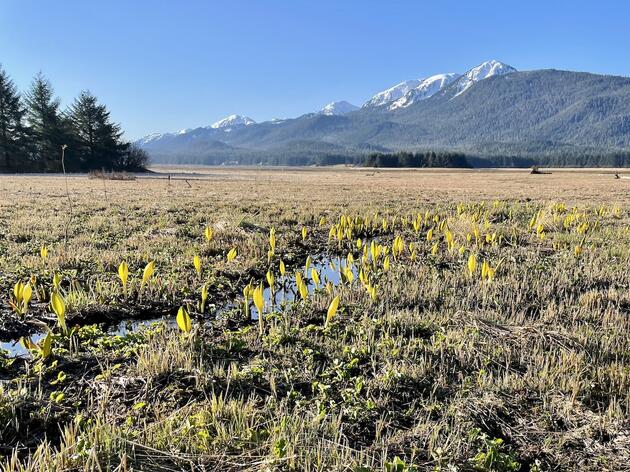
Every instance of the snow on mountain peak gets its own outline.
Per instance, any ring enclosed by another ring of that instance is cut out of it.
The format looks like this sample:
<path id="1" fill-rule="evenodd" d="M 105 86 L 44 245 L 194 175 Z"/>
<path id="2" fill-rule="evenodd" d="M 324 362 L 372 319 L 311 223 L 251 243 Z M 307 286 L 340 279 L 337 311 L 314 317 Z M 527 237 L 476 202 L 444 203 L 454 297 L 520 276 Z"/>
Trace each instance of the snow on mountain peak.
<path id="1" fill-rule="evenodd" d="M 331 103 L 330 103 L 321 109 L 318 113 L 325 115 L 342 115 L 359 109 L 360 108 L 346 101 L 336 101 Z"/>
<path id="2" fill-rule="evenodd" d="M 242 115 L 233 114 L 214 123 L 210 127 L 215 129 L 222 128 L 229 128 L 241 125 L 247 126 L 257 123 L 252 119 Z"/>
<path id="3" fill-rule="evenodd" d="M 462 76 L 458 81 L 456 86 L 457 90 L 456 96 L 461 94 L 476 82 L 490 77 L 508 74 L 517 71 L 516 69 L 506 64 L 496 60 L 489 60 L 471 69 Z"/>
<path id="4" fill-rule="evenodd" d="M 408 92 L 400 98 L 396 100 L 390 105 L 389 109 L 393 110 L 406 107 L 418 101 L 426 99 L 430 97 L 450 84 L 455 80 L 461 76 L 456 73 L 447 73 L 434 75 L 425 79 L 421 80 L 419 85 Z"/>
<path id="5" fill-rule="evenodd" d="M 362 108 L 372 107 L 376 107 L 384 105 L 400 98 L 413 89 L 421 84 L 421 80 L 415 79 L 402 82 L 388 89 L 378 93 L 372 97 L 369 101 L 364 104 Z"/>

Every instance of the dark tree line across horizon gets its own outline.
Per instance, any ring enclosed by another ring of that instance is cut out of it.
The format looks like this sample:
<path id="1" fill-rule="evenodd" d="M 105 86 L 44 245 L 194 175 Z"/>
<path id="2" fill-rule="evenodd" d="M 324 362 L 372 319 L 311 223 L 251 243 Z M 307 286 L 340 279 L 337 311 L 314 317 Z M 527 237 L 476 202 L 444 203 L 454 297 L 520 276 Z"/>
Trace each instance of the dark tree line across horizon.
<path id="1" fill-rule="evenodd" d="M 66 171 L 73 172 L 96 170 L 134 171 L 143 170 L 148 162 L 148 153 L 123 139 L 120 125 L 112 121 L 108 110 L 90 91 L 82 91 L 67 109 L 61 110 L 61 100 L 55 96 L 51 83 L 42 73 L 38 73 L 34 78 L 28 91 L 22 95 L 0 64 L 0 172 L 62 172 L 62 147 L 65 147 L 63 163 Z"/>

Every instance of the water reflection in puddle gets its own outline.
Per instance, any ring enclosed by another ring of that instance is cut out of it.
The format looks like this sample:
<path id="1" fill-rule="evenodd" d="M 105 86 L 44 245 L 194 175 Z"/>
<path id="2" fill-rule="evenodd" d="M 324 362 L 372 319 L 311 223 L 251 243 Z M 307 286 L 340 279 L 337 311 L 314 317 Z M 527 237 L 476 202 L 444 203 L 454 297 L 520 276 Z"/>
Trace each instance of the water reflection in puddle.
<path id="1" fill-rule="evenodd" d="M 312 262 L 307 271 L 304 267 L 301 270 L 310 295 L 315 291 L 316 287 L 311 277 L 311 270 L 315 269 L 319 274 L 320 280 L 320 289 L 329 282 L 336 287 L 341 281 L 340 269 L 346 266 L 346 260 L 341 258 L 333 258 L 323 257 Z M 265 307 L 281 308 L 295 301 L 297 293 L 294 274 L 288 272 L 285 277 L 279 277 L 274 292 L 268 287 L 264 289 Z M 176 326 L 175 317 L 169 318 L 157 318 L 145 320 L 123 320 L 107 328 L 106 333 L 111 336 L 124 336 L 134 333 L 143 328 L 150 326 L 154 323 L 164 321 L 169 326 Z M 0 350 L 8 351 L 10 357 L 30 357 L 29 351 L 20 343 L 19 339 L 6 342 L 0 342 Z M 239 303 L 232 301 L 221 307 L 216 308 L 211 314 L 215 317 L 219 317 L 224 313 L 239 307 Z M 45 336 L 45 332 L 36 332 L 29 337 L 33 343 L 39 343 Z M 250 313 L 252 319 L 258 319 L 258 311 L 250 301 Z M 353 265 L 352 271 L 355 277 L 359 276 L 356 269 Z"/>

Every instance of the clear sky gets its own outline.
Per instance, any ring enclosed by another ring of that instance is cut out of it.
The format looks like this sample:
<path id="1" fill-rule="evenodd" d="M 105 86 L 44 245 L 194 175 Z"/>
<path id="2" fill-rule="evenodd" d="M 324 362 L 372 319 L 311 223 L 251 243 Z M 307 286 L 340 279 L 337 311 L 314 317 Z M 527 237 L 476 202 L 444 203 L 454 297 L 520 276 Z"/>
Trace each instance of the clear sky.
<path id="1" fill-rule="evenodd" d="M 358 106 L 376 92 L 403 80 L 445 72 L 462 72 L 485 60 L 496 58 L 521 70 L 552 68 L 630 76 L 630 1 L 531 0 L 473 1 L 268 0 L 176 1 L 114 0 L 100 1 L 78 0 L 49 1 L 21 0 L 0 0 L 0 62 L 21 89 L 27 88 L 34 74 L 41 70 L 48 76 L 66 105 L 83 89 L 89 89 L 111 108 L 112 117 L 121 123 L 130 139 L 152 132 L 207 125 L 231 113 L 245 114 L 258 121 L 295 116 L 319 109 L 332 100 L 348 100 Z"/>

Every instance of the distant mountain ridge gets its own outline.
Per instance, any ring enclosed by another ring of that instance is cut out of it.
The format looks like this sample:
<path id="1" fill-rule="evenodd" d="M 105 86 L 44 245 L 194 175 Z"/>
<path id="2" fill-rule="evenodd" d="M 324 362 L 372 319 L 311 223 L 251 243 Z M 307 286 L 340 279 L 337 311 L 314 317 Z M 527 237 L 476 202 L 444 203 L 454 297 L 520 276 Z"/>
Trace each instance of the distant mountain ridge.
<path id="1" fill-rule="evenodd" d="M 614 152 L 630 149 L 630 78 L 554 70 L 520 71 L 504 63 L 493 60 L 482 63 L 463 74 L 448 73 L 403 82 L 376 94 L 360 108 L 343 101 L 331 103 L 318 112 L 295 118 L 258 123 L 249 118 L 233 115 L 210 126 L 170 133 L 150 135 L 137 142 L 157 161 L 186 162 L 275 162 L 279 161 L 312 162 L 315 157 L 351 157 L 368 153 L 436 149 L 465 151 L 480 156 L 501 155 L 544 156 L 560 153 Z"/>

